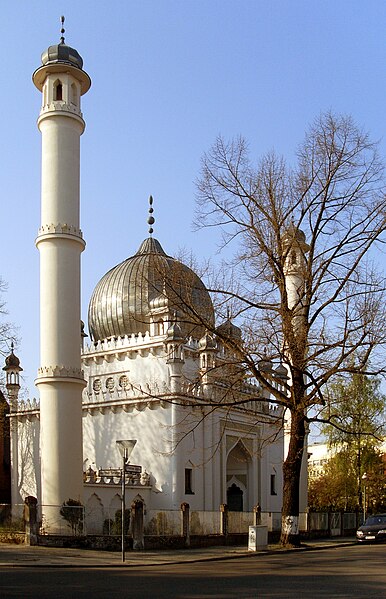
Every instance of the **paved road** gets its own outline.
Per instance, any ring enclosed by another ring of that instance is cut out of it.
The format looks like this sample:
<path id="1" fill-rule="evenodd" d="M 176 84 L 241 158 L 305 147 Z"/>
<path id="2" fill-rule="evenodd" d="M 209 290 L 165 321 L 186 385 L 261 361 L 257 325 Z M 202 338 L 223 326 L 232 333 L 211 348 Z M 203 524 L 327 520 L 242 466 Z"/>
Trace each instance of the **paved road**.
<path id="1" fill-rule="evenodd" d="M 227 560 L 176 564 L 111 567 L 73 567 L 61 568 L 54 565 L 50 567 L 20 565 L 16 567 L 4 565 L 0 567 L 0 599 L 17 597 L 47 599 L 84 599 L 121 598 L 150 599 L 203 599 L 258 599 L 268 597 L 277 599 L 362 598 L 386 599 L 386 545 L 376 546 L 351 546 L 330 548 L 319 551 L 298 551 L 270 554 L 250 554 L 246 557 L 235 557 Z"/>

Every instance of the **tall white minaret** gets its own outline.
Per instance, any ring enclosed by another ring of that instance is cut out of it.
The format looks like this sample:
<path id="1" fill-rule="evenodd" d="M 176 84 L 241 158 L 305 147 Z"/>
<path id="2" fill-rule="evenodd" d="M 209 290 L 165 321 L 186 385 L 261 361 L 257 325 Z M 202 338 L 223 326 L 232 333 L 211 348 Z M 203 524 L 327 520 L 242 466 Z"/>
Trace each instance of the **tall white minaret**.
<path id="1" fill-rule="evenodd" d="M 310 249 L 306 241 L 306 236 L 302 230 L 291 224 L 284 236 L 283 241 L 283 245 L 286 255 L 284 270 L 288 302 L 288 306 L 293 312 L 293 327 L 295 336 L 299 337 L 305 333 L 305 315 L 304 295 L 306 288 L 306 277 L 307 261 L 306 257 Z M 306 436 L 301 469 L 299 495 L 300 499 L 299 504 L 300 513 L 306 511 L 308 500 L 307 445 L 308 443 L 306 431 Z M 288 452 L 290 439 L 291 419 L 288 417 L 284 428 L 285 434 L 285 450 L 284 457 L 286 457 Z M 287 383 L 291 384 L 291 376 Z"/>
<path id="2" fill-rule="evenodd" d="M 50 46 L 42 55 L 42 65 L 33 73 L 33 82 L 42 94 L 42 106 L 37 122 L 42 139 L 41 224 L 36 242 L 40 255 L 40 366 L 36 383 L 40 393 L 41 440 L 41 468 L 42 506 L 58 506 L 68 499 L 82 500 L 82 393 L 85 383 L 81 369 L 80 270 L 80 256 L 85 246 L 80 227 L 80 137 L 86 127 L 81 110 L 81 96 L 89 90 L 92 81 L 83 69 L 83 61 L 77 51 L 64 43 L 63 17 L 60 44 Z"/>
<path id="3" fill-rule="evenodd" d="M 283 242 L 283 248 L 286 254 L 285 261 L 284 270 L 288 301 L 288 307 L 293 310 L 294 326 L 295 334 L 300 334 L 303 325 L 304 309 L 304 304 L 303 297 L 305 290 L 306 256 L 310 248 L 306 241 L 305 233 L 292 224 L 284 235 Z"/>

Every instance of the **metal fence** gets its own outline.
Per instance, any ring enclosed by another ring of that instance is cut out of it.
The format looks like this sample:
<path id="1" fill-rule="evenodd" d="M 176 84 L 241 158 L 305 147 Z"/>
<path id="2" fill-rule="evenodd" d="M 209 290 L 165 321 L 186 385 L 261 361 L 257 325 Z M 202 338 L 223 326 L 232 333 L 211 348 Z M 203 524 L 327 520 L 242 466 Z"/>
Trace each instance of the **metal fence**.
<path id="1" fill-rule="evenodd" d="M 111 536 L 122 535 L 122 518 L 121 509 L 116 506 L 108 508 L 101 506 L 43 506 L 37 509 L 38 529 L 40 534 L 75 536 L 92 535 Z M 353 533 L 362 522 L 361 514 L 333 512 L 307 512 L 299 514 L 299 528 L 301 533 L 337 536 Z M 144 535 L 170 537 L 182 535 L 183 516 L 181 510 L 147 510 L 144 514 Z M 222 531 L 224 514 L 220 511 L 203 511 L 191 510 L 189 514 L 189 527 L 190 535 L 219 535 Z M 20 533 L 24 533 L 24 505 L 11 506 L 7 504 L 0 504 L 0 532 L 12 531 Z M 256 514 L 252 512 L 237 512 L 227 511 L 226 516 L 227 524 L 226 529 L 228 534 L 248 534 L 249 526 L 254 524 Z M 279 533 L 281 529 L 281 512 L 261 512 L 261 524 L 266 526 L 269 532 Z M 130 525 L 131 511 L 126 509 L 124 526 L 126 535 L 130 534 Z"/>

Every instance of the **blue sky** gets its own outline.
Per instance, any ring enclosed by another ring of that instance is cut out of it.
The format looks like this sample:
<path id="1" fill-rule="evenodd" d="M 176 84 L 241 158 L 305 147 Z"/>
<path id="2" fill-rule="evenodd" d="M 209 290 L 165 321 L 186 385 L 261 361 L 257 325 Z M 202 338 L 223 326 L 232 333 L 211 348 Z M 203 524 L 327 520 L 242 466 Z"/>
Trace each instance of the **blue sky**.
<path id="1" fill-rule="evenodd" d="M 201 259 L 215 254 L 219 235 L 214 230 L 192 231 L 195 200 L 195 180 L 199 174 L 200 158 L 220 133 L 227 139 L 240 134 L 249 140 L 252 155 L 257 157 L 273 148 L 290 160 L 308 124 L 321 112 L 329 110 L 350 115 L 376 139 L 380 139 L 382 154 L 386 154 L 385 130 L 386 4 L 384 0 L 113 0 L 106 2 L 83 0 L 47 1 L 3 1 L 0 31 L 2 51 L 0 109 L 1 133 L 1 276 L 8 284 L 6 299 L 10 320 L 18 327 L 20 340 L 17 351 L 23 365 L 25 386 L 35 396 L 34 380 L 39 363 L 39 256 L 34 244 L 40 221 L 40 136 L 36 124 L 41 98 L 30 77 L 40 63 L 41 51 L 60 40 L 60 14 L 66 16 L 66 42 L 79 50 L 93 84 L 81 103 L 87 126 L 82 138 L 81 181 L 82 227 L 87 246 L 82 258 L 82 318 L 87 321 L 87 305 L 94 286 L 106 271 L 136 251 L 147 232 L 147 199 L 153 193 L 156 222 L 154 234 L 171 256 L 184 247 Z"/>

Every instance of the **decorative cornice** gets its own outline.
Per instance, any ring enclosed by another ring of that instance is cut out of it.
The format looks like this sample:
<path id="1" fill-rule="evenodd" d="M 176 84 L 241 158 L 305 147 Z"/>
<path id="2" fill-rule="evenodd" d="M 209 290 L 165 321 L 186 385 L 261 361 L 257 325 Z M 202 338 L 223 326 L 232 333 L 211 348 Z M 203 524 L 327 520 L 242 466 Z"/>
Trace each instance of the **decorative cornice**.
<path id="1" fill-rule="evenodd" d="M 128 348 L 136 346 L 149 346 L 149 350 L 155 347 L 162 347 L 164 344 L 165 335 L 150 336 L 149 331 L 144 334 L 140 333 L 136 335 L 135 334 L 110 338 L 90 344 L 85 348 L 83 355 L 89 354 L 102 353 L 123 348 Z M 184 348 L 192 350 L 197 350 L 198 346 L 198 341 L 190 337 L 189 340 L 184 344 Z M 154 339 L 158 339 L 155 343 Z"/>
<path id="2" fill-rule="evenodd" d="M 103 486 L 117 486 L 121 485 L 121 476 L 106 475 L 102 476 L 96 471 L 89 470 L 84 473 L 84 483 L 88 485 Z M 126 474 L 125 481 L 126 486 L 133 487 L 147 487 L 151 488 L 150 475 L 145 472 L 144 473 L 132 474 Z"/>
<path id="3" fill-rule="evenodd" d="M 72 242 L 76 242 L 80 244 L 83 250 L 86 244 L 83 238 L 82 230 L 72 225 L 68 225 L 67 223 L 58 223 L 56 224 L 52 223 L 43 225 L 39 228 L 38 235 L 34 244 L 38 247 L 40 243 L 46 240 L 58 238 L 62 239 L 66 239 Z"/>
<path id="4" fill-rule="evenodd" d="M 70 113 L 71 116 L 74 115 L 82 119 L 83 121 L 83 117 L 82 113 L 77 106 L 71 104 L 67 104 L 64 100 L 56 100 L 42 106 L 39 116 L 45 115 L 49 112 L 53 112 L 56 113 L 61 112 Z"/>
<path id="5" fill-rule="evenodd" d="M 84 375 L 82 370 L 74 367 L 68 367 L 61 365 L 57 365 L 53 366 L 43 366 L 38 369 L 38 376 L 47 377 L 55 377 L 57 376 L 61 378 L 65 377 L 76 378 L 84 379 Z"/>
<path id="6" fill-rule="evenodd" d="M 56 224 L 52 223 L 43 225 L 39 228 L 38 236 L 57 233 L 76 236 L 82 238 L 83 236 L 81 229 L 76 227 L 72 225 L 68 225 L 67 223 L 58 223 Z"/>
<path id="7" fill-rule="evenodd" d="M 134 411 L 142 411 L 146 409 L 155 410 L 162 408 L 163 409 L 169 408 L 171 404 L 167 401 L 160 399 L 143 399 L 143 398 L 136 401 L 130 400 L 115 400 L 107 402 L 100 401 L 102 402 L 82 403 L 83 416 L 96 414 L 104 414 L 108 412 L 117 413 L 121 411 L 126 413 L 130 413 Z"/>
<path id="8" fill-rule="evenodd" d="M 164 344 L 165 336 L 151 336 L 147 331 L 144 335 L 143 333 L 115 337 L 87 345 L 82 352 L 82 359 L 86 365 L 92 360 L 99 365 L 102 361 L 111 362 L 111 357 L 122 360 L 125 355 L 129 355 L 134 352 L 139 352 L 142 357 L 146 357 L 149 354 L 155 356 L 166 356 Z M 191 337 L 183 346 L 184 354 L 195 358 L 197 353 L 198 345 L 198 341 Z"/>
<path id="9" fill-rule="evenodd" d="M 41 110 L 37 122 L 38 126 L 40 126 L 40 123 L 46 119 L 59 116 L 64 117 L 70 118 L 78 123 L 81 129 L 81 133 L 83 133 L 85 126 L 85 122 L 83 118 L 82 112 L 75 107 L 73 108 L 63 102 L 56 101 L 44 106 Z"/>
<path id="10" fill-rule="evenodd" d="M 57 381 L 79 384 L 86 387 L 86 382 L 84 379 L 84 375 L 82 370 L 74 367 L 68 367 L 61 365 L 56 365 L 54 366 L 43 366 L 38 369 L 38 375 L 35 381 L 35 385 L 43 384 L 47 382 L 51 383 Z"/>

